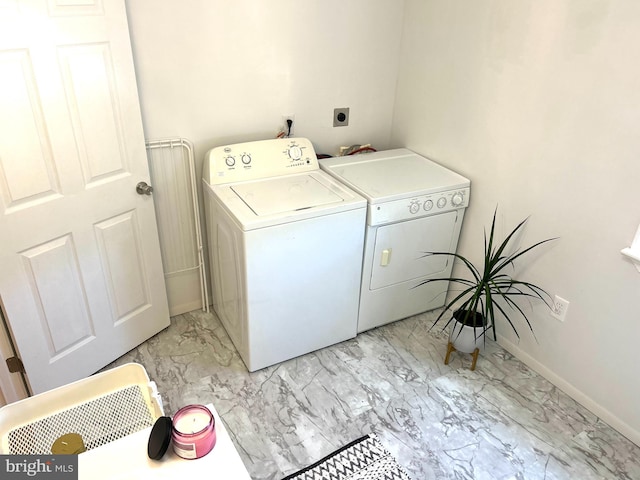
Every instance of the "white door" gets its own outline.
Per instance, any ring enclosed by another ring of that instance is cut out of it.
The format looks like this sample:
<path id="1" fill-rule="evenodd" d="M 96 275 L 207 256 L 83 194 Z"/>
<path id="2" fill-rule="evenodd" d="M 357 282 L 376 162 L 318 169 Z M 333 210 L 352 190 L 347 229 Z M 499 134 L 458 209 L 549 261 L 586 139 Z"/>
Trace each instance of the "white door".
<path id="1" fill-rule="evenodd" d="M 0 295 L 33 391 L 37 393 L 91 374 L 170 324 L 152 197 L 136 194 L 136 184 L 149 178 L 124 0 L 0 0 Z"/>

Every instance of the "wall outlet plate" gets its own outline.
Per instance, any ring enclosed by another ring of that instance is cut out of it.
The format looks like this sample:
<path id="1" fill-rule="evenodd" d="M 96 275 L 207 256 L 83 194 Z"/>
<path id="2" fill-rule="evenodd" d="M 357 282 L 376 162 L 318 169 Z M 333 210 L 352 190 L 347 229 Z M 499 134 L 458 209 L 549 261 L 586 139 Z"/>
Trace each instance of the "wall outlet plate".
<path id="1" fill-rule="evenodd" d="M 566 316 L 567 311 L 570 303 L 569 301 L 560 297 L 556 295 L 554 298 L 554 302 L 550 313 L 552 317 L 556 318 L 560 321 L 564 321 Z"/>
<path id="2" fill-rule="evenodd" d="M 333 116 L 333 126 L 336 127 L 344 126 L 348 126 L 349 122 L 349 108 L 335 108 Z"/>

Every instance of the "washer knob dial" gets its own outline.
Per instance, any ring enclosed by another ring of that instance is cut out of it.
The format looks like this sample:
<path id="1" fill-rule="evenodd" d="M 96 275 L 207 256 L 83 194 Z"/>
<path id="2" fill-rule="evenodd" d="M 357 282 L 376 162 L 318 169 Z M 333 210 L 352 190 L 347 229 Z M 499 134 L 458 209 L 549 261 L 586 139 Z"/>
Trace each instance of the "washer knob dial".
<path id="1" fill-rule="evenodd" d="M 446 198 L 442 197 L 437 200 L 437 206 L 438 208 L 442 208 L 446 206 L 447 200 L 446 202 Z"/>
<path id="2" fill-rule="evenodd" d="M 427 211 L 431 210 L 433 207 L 433 201 L 429 199 L 424 202 L 423 207 L 424 210 Z"/>
<path id="3" fill-rule="evenodd" d="M 409 209 L 410 213 L 414 214 L 418 212 L 420 208 L 420 207 L 419 203 L 414 201 L 409 205 Z"/>
<path id="4" fill-rule="evenodd" d="M 235 158 L 231 156 L 227 156 L 225 159 L 225 162 L 227 166 L 231 167 L 235 165 Z"/>
<path id="5" fill-rule="evenodd" d="M 243 164 L 247 165 L 251 163 L 251 156 L 248 154 L 243 154 L 241 158 Z"/>
<path id="6" fill-rule="evenodd" d="M 288 153 L 291 159 L 294 160 L 299 160 L 302 156 L 302 151 L 300 147 L 296 146 L 291 146 L 288 152 Z"/>
<path id="7" fill-rule="evenodd" d="M 462 194 L 458 192 L 453 195 L 451 199 L 451 202 L 453 206 L 459 206 L 463 204 L 464 200 L 464 198 Z"/>

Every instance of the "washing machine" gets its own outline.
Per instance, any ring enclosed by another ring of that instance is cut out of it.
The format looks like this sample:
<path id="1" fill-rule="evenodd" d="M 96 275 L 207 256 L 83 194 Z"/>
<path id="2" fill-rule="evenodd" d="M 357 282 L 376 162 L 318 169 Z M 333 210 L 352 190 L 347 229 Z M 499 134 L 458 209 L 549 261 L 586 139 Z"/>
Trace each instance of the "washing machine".
<path id="1" fill-rule="evenodd" d="M 451 258 L 444 256 L 424 256 L 425 252 L 455 252 L 470 193 L 470 180 L 408 149 L 395 149 L 359 155 L 324 159 L 320 161 L 321 168 L 366 198 L 368 203 L 367 222 L 358 321 L 358 332 L 362 332 L 406 317 L 444 306 L 449 282 L 435 282 L 417 286 L 420 282 L 429 279 L 450 277 L 453 265 Z"/>
<path id="2" fill-rule="evenodd" d="M 303 138 L 284 138 L 222 146 L 209 150 L 204 159 L 203 182 L 210 262 L 212 274 L 214 309 L 250 372 L 355 337 L 357 331 L 358 306 L 365 230 L 366 200 L 321 170 L 311 141 Z"/>

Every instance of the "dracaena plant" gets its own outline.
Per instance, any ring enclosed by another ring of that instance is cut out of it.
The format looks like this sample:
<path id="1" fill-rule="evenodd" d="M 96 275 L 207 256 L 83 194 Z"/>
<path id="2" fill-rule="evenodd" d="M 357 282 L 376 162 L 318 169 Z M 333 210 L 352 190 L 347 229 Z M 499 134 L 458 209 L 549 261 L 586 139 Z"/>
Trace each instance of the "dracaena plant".
<path id="1" fill-rule="evenodd" d="M 522 316 L 533 335 L 533 328 L 529 319 L 519 303 L 522 298 L 543 301 L 550 309 L 552 304 L 550 295 L 542 288 L 534 284 L 512 278 L 510 273 L 513 269 L 515 261 L 539 246 L 556 239 L 552 238 L 540 241 L 528 247 L 510 253 L 510 244 L 516 235 L 526 224 L 527 219 L 521 221 L 499 245 L 495 238 L 496 209 L 494 213 L 489 236 L 484 231 L 484 253 L 483 264 L 479 268 L 461 254 L 447 252 L 427 252 L 424 256 L 446 256 L 459 260 L 470 274 L 470 277 L 453 277 L 429 279 L 422 282 L 416 287 L 433 282 L 449 282 L 462 287 L 445 305 L 443 310 L 436 319 L 432 328 L 442 320 L 449 311 L 455 311 L 455 318 L 451 317 L 443 327 L 443 331 L 454 320 L 468 326 L 477 327 L 475 311 L 483 315 L 484 323 L 476 337 L 486 334 L 492 328 L 494 340 L 496 339 L 495 318 L 497 311 L 503 314 L 519 340 L 520 336 L 510 313 Z"/>

